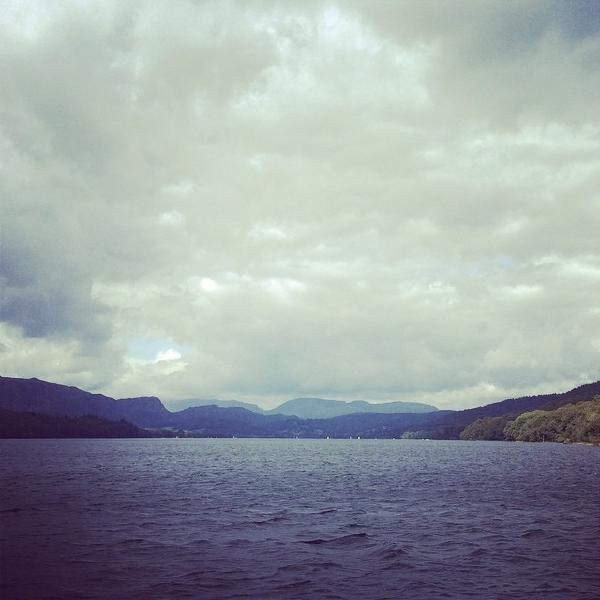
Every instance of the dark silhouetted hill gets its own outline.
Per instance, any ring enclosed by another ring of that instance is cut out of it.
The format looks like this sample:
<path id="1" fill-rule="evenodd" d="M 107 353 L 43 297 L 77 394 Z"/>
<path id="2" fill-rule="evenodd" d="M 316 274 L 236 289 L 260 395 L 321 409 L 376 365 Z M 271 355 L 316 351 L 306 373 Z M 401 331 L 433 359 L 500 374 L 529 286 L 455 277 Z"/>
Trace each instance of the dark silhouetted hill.
<path id="1" fill-rule="evenodd" d="M 584 385 L 562 394 L 549 394 L 512 399 L 462 411 L 402 412 L 371 412 L 353 413 L 324 418 L 305 418 L 277 413 L 262 414 L 239 407 L 200 406 L 174 412 L 168 411 L 157 397 L 142 397 L 117 400 L 100 394 L 92 394 L 76 388 L 38 380 L 0 377 L 0 408 L 15 412 L 30 412 L 45 415 L 76 417 L 91 415 L 112 421 L 127 420 L 135 426 L 159 430 L 165 428 L 183 435 L 227 437 L 362 437 L 417 437 L 437 439 L 457 439 L 466 426 L 480 418 L 505 416 L 512 418 L 524 412 L 539 409 L 553 409 L 566 404 L 591 399 L 600 392 L 600 382 Z M 319 401 L 336 410 L 347 403 L 310 398 Z M 385 405 L 370 404 L 373 410 Z"/>
<path id="2" fill-rule="evenodd" d="M 122 416 L 117 406 L 117 401 L 109 397 L 99 394 L 93 394 L 75 387 L 62 385 L 43 381 L 36 378 L 27 379 L 0 377 L 0 408 L 16 411 L 27 411 L 45 414 L 77 416 L 91 414 L 109 419 L 119 420 Z"/>
<path id="3" fill-rule="evenodd" d="M 0 408 L 0 438 L 124 438 L 139 438 L 156 437 L 157 434 L 137 427 L 123 420 L 113 421 L 90 415 L 72 417 L 24 412 L 17 412 Z"/>

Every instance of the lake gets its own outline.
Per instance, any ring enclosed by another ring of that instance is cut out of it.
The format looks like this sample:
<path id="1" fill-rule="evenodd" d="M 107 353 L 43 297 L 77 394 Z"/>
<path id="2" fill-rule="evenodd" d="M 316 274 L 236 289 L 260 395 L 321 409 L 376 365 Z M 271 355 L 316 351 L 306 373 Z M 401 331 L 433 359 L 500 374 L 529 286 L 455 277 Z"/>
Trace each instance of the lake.
<path id="1" fill-rule="evenodd" d="M 3 599 L 72 598 L 215 598 L 373 598 L 524 598 L 589 599 L 600 596 L 600 448 L 575 445 L 405 440 L 152 439 L 148 440 L 0 440 L 0 535 L 1 595 Z"/>

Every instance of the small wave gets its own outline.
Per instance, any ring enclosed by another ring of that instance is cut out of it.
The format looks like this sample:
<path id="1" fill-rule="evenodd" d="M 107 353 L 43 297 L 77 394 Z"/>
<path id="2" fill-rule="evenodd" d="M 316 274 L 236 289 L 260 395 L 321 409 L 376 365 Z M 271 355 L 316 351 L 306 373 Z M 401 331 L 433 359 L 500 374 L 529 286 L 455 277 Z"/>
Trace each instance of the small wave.
<path id="1" fill-rule="evenodd" d="M 515 564 L 521 564 L 526 562 L 529 563 L 535 563 L 539 560 L 530 554 L 514 554 L 507 558 L 508 562 Z"/>
<path id="2" fill-rule="evenodd" d="M 294 591 L 298 589 L 311 584 L 313 582 L 309 579 L 303 579 L 298 581 L 292 582 L 278 586 L 276 589 L 278 591 Z"/>
<path id="3" fill-rule="evenodd" d="M 305 562 L 289 564 L 282 566 L 277 569 L 277 573 L 291 573 L 300 572 L 305 573 L 310 570 L 310 571 L 329 569 L 337 569 L 342 568 L 342 564 L 332 561 L 321 561 L 317 562 Z"/>
<path id="4" fill-rule="evenodd" d="M 394 560 L 394 561 L 381 568 L 380 571 L 403 570 L 413 569 L 416 567 L 412 564 L 404 561 L 398 560 Z"/>
<path id="5" fill-rule="evenodd" d="M 303 563 L 298 564 L 294 563 L 294 564 L 283 565 L 283 566 L 277 568 L 277 573 L 286 573 L 305 572 L 306 567 Z"/>
<path id="6" fill-rule="evenodd" d="M 257 520 L 251 521 L 251 524 L 256 525 L 263 525 L 273 523 L 275 523 L 286 520 L 286 517 L 282 516 L 273 516 L 275 517 L 267 518 L 268 519 Z"/>
<path id="7" fill-rule="evenodd" d="M 393 560 L 397 559 L 408 554 L 407 551 L 395 545 L 391 545 L 386 547 L 380 548 L 374 551 L 372 554 L 375 558 L 386 561 Z"/>
<path id="8" fill-rule="evenodd" d="M 129 538 L 131 539 L 126 539 L 116 542 L 116 546 L 123 546 L 138 545 L 146 543 L 147 540 L 146 540 L 142 538 Z"/>
<path id="9" fill-rule="evenodd" d="M 519 537 L 524 538 L 534 538 L 544 536 L 545 534 L 544 530 L 540 529 L 529 529 Z"/>
<path id="10" fill-rule="evenodd" d="M 301 540 L 300 543 L 312 545 L 335 545 L 335 546 L 352 544 L 360 540 L 366 539 L 369 536 L 363 532 L 362 533 L 350 534 L 334 538 L 327 539 L 317 538 L 309 540 Z"/>

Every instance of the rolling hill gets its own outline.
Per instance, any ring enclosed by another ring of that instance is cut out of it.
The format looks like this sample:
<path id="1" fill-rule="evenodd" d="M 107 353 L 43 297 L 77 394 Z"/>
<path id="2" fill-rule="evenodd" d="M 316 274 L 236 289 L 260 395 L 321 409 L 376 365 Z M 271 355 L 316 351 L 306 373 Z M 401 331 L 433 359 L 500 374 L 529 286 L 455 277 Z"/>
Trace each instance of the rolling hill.
<path id="1" fill-rule="evenodd" d="M 476 408 L 460 411 L 443 411 L 430 408 L 432 412 L 372 412 L 383 405 L 354 403 L 354 408 L 367 406 L 367 411 L 316 418 L 302 418 L 293 414 L 283 414 L 273 411 L 263 414 L 240 407 L 198 406 L 170 412 L 157 397 L 149 396 L 135 398 L 115 399 L 99 394 L 93 394 L 77 388 L 33 379 L 0 377 L 0 408 L 15 413 L 32 413 L 65 417 L 84 417 L 89 415 L 114 422 L 125 421 L 138 428 L 147 428 L 155 431 L 166 430 L 168 435 L 177 432 L 183 435 L 229 437 L 305 437 L 309 438 L 332 437 L 410 437 L 440 439 L 458 439 L 465 426 L 483 417 L 513 416 L 536 409 L 553 409 L 563 405 L 591 399 L 600 392 L 600 382 L 583 385 L 564 393 L 514 398 Z M 326 414 L 347 408 L 344 402 L 309 398 L 312 410 L 322 409 Z M 9 438 L 10 428 L 4 426 L 2 435 Z M 392 403 L 391 409 L 397 409 L 400 403 Z M 295 400 L 289 410 L 297 410 Z M 7 421 L 7 413 L 3 412 L 0 417 Z M 303 398 L 300 407 L 308 407 Z"/>

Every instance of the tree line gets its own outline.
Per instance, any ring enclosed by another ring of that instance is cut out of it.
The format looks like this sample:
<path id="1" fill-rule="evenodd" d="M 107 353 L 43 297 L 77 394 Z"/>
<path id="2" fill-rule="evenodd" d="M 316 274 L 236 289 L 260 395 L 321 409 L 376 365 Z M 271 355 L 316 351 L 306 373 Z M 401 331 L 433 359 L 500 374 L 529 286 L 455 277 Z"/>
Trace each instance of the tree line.
<path id="1" fill-rule="evenodd" d="M 466 426 L 460 435 L 460 439 L 467 440 L 496 440 L 542 442 L 560 442 L 564 443 L 577 442 L 600 443 L 600 395 L 596 395 L 593 399 L 565 405 L 553 410 L 535 410 L 522 413 L 518 416 L 508 415 L 481 418 Z"/>

